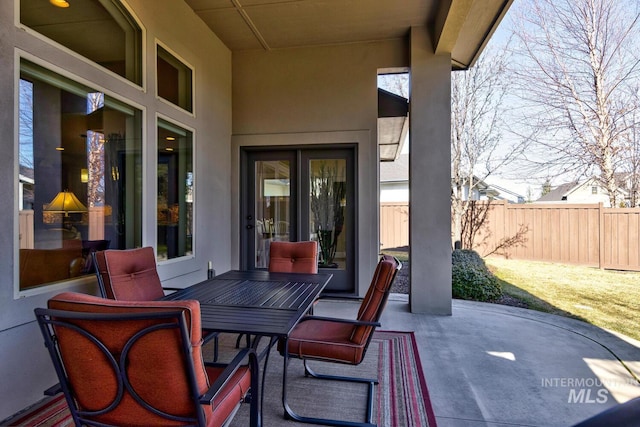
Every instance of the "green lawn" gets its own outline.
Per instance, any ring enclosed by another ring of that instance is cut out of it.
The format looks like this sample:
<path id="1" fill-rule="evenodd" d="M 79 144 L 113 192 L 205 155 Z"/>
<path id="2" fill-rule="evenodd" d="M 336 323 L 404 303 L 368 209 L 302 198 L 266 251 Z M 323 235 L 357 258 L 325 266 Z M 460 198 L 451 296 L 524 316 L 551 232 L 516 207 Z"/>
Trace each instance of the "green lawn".
<path id="1" fill-rule="evenodd" d="M 401 250 L 385 249 L 380 252 L 387 255 L 395 256 L 394 257 L 398 258 L 399 261 L 404 262 L 408 261 L 409 259 L 408 254 L 408 250 Z"/>
<path id="2" fill-rule="evenodd" d="M 597 326 L 621 333 L 640 341 L 640 273 L 603 270 L 588 267 L 532 261 L 510 260 L 498 258 L 485 258 L 486 263 L 498 278 L 503 281 L 503 292 L 527 303 L 531 309 L 577 318 Z"/>

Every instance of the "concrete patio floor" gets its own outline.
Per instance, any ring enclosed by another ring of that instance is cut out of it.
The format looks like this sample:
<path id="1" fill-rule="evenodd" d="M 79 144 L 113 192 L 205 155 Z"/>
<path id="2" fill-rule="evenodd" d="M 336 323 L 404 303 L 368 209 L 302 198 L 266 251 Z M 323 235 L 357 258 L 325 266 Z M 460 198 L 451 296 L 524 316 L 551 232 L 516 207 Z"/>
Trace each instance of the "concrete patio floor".
<path id="1" fill-rule="evenodd" d="M 392 294 L 381 321 L 383 330 L 414 331 L 432 404 L 439 427 L 514 426 L 569 426 L 615 405 L 640 396 L 640 342 L 613 333 L 576 320 L 519 308 L 493 304 L 454 300 L 452 316 L 409 314 L 407 295 Z M 354 318 L 359 303 L 340 300 L 322 300 L 315 308 L 315 314 Z"/>

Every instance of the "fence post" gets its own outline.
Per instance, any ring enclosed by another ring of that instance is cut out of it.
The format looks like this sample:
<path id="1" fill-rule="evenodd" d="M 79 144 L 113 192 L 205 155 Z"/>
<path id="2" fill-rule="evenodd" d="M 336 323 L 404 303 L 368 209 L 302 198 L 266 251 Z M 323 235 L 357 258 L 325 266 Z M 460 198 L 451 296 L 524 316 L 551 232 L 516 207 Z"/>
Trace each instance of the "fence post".
<path id="1" fill-rule="evenodd" d="M 601 201 L 598 205 L 599 228 L 598 226 L 599 234 L 599 253 L 598 255 L 599 269 L 604 269 L 604 256 L 605 252 L 604 231 L 604 217 L 603 204 Z"/>
<path id="2" fill-rule="evenodd" d="M 502 207 L 502 213 L 503 223 L 502 236 L 499 236 L 499 239 L 496 240 L 496 243 L 510 235 L 510 221 L 509 217 L 510 213 L 508 208 L 510 208 L 506 200 L 503 200 Z M 503 255 L 505 259 L 511 256 L 510 248 L 508 248 Z"/>

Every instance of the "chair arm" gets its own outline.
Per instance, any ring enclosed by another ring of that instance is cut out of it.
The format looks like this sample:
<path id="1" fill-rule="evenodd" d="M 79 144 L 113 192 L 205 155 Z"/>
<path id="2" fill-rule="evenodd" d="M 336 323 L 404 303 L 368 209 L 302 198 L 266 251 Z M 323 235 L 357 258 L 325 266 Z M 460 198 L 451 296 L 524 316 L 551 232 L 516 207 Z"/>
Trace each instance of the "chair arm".
<path id="1" fill-rule="evenodd" d="M 202 332 L 203 332 L 202 336 L 203 342 L 203 344 L 205 344 L 219 336 L 220 333 L 216 331 L 207 329 L 203 329 Z"/>
<path id="2" fill-rule="evenodd" d="M 254 349 L 246 348 L 241 350 L 226 367 L 220 375 L 210 387 L 205 394 L 200 397 L 200 404 L 207 404 L 211 405 L 214 399 L 219 392 L 227 383 L 233 375 L 241 366 L 241 362 L 248 356 L 249 361 L 248 363 L 251 373 L 252 378 L 257 377 L 258 373 L 258 363 L 256 353 Z M 211 363 L 205 363 L 205 365 L 213 366 L 221 364 Z"/>
<path id="3" fill-rule="evenodd" d="M 299 323 L 309 320 L 315 320 L 328 321 L 342 323 L 351 324 L 355 326 L 368 326 L 381 327 L 381 322 L 363 321 L 353 319 L 337 318 L 330 317 L 314 316 L 309 315 L 302 318 Z"/>

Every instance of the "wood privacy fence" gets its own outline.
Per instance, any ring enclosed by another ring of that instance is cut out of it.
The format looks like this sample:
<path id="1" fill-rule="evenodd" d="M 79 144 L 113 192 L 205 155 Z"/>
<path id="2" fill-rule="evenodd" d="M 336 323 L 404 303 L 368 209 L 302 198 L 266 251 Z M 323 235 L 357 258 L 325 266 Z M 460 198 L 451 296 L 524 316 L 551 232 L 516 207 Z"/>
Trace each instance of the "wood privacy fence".
<path id="1" fill-rule="evenodd" d="M 399 203 L 383 202 L 380 207 L 380 239 L 381 249 L 393 248 L 405 246 L 409 245 L 409 206 L 407 202 L 397 202 Z"/>
<path id="2" fill-rule="evenodd" d="M 640 271 L 640 208 L 605 208 L 600 204 L 512 204 L 502 201 L 492 201 L 490 207 L 487 219 L 483 226 L 475 236 L 474 247 L 482 256 L 491 253 L 506 239 L 516 236 L 518 232 L 522 232 L 523 243 L 499 251 L 502 255 L 515 259 L 532 260 L 583 265 L 600 268 L 636 271 Z M 408 206 L 400 204 L 383 204 L 381 208 L 381 240 L 383 248 L 408 245 Z M 399 234 L 397 238 L 390 236 L 396 229 Z"/>
<path id="3" fill-rule="evenodd" d="M 519 231 L 523 231 L 524 242 L 500 252 L 509 258 L 585 265 L 600 268 L 640 271 L 640 208 L 604 208 L 602 204 L 509 204 L 502 201 L 491 203 L 486 225 L 480 230 L 475 239 L 474 248 L 481 254 L 492 252 L 503 240 L 515 236 Z"/>

